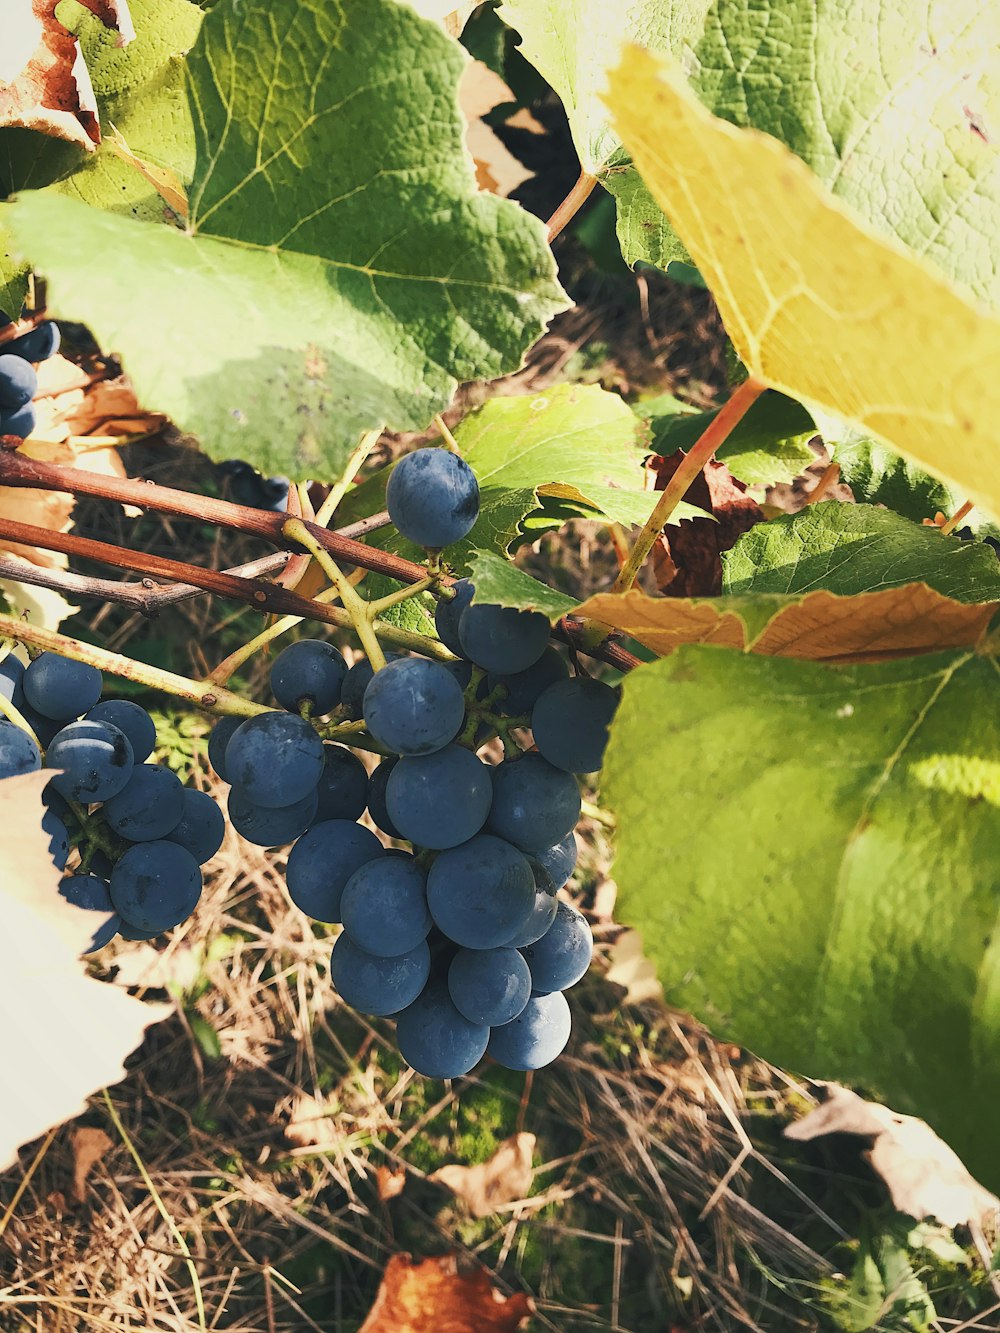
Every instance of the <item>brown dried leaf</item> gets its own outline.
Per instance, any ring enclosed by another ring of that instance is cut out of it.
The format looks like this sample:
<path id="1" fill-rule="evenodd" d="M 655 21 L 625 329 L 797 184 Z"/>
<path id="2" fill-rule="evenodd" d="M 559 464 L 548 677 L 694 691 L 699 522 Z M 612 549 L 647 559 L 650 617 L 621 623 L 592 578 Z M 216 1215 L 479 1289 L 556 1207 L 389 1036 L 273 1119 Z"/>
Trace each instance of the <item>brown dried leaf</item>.
<path id="1" fill-rule="evenodd" d="M 456 1255 L 447 1255 L 415 1262 L 408 1253 L 390 1258 L 374 1305 L 358 1333 L 514 1333 L 525 1326 L 534 1309 L 534 1302 L 522 1292 L 506 1297 L 493 1284 L 487 1272 L 481 1268 L 462 1274 L 458 1272 Z"/>
<path id="2" fill-rule="evenodd" d="M 721 554 L 733 547 L 740 536 L 765 517 L 758 505 L 748 494 L 746 486 L 735 478 L 722 462 L 710 461 L 688 490 L 685 499 L 715 517 L 686 519 L 664 531 L 653 551 L 657 586 L 670 597 L 715 596 L 722 592 Z M 657 475 L 656 489 L 663 490 L 684 457 L 679 451 L 669 457 L 656 460 L 653 467 Z"/>
<path id="3" fill-rule="evenodd" d="M 887 1186 L 895 1209 L 918 1220 L 931 1217 L 948 1227 L 979 1224 L 1000 1212 L 1000 1200 L 976 1181 L 950 1147 L 922 1120 L 897 1113 L 881 1104 L 868 1102 L 853 1092 L 836 1084 L 822 1083 L 826 1100 L 802 1119 L 786 1127 L 784 1136 L 802 1142 L 835 1133 L 846 1133 L 874 1140 L 864 1155 Z"/>
<path id="4" fill-rule="evenodd" d="M 998 608 L 999 603 L 961 604 L 921 583 L 842 597 L 819 589 L 779 606 L 780 598 L 774 598 L 775 612 L 759 630 L 748 627 L 740 613 L 751 622 L 767 608 L 766 600 L 754 598 L 684 599 L 652 598 L 634 589 L 623 595 L 599 594 L 585 601 L 574 613 L 628 633 L 661 656 L 686 643 L 712 644 L 756 653 L 817 661 L 872 662 L 907 654 L 936 652 L 975 645 Z"/>
<path id="5" fill-rule="evenodd" d="M 57 354 L 37 367 L 39 384 L 35 402 L 38 424 L 34 436 L 62 440 L 71 437 L 143 434 L 155 433 L 167 422 L 165 416 L 142 409 L 129 382 L 122 376 L 104 378 L 88 376 L 76 364 Z"/>
<path id="6" fill-rule="evenodd" d="M 644 955 L 641 934 L 636 930 L 625 930 L 610 950 L 606 980 L 623 987 L 625 992 L 622 1002 L 628 1006 L 663 999 L 663 988 L 657 977 L 655 965 Z"/>
<path id="7" fill-rule="evenodd" d="M 94 932 L 91 915 L 71 906 L 57 894 L 60 876 L 47 854 L 47 839 L 41 829 L 42 808 L 40 792 L 52 775 L 48 771 L 0 781 L 0 842 L 4 849 L 3 877 L 0 883 L 0 939 L 8 943 L 0 978 L 0 1012 L 20 1017 L 6 1026 L 4 1048 L 4 1103 L 0 1126 L 0 1171 L 15 1162 L 18 1148 L 50 1127 L 82 1112 L 91 1093 L 126 1076 L 122 1061 L 141 1041 L 146 1027 L 171 1013 L 169 1008 L 145 1005 L 88 976 L 79 956 Z"/>
<path id="8" fill-rule="evenodd" d="M 515 96 L 502 78 L 481 61 L 473 60 L 464 69 L 459 86 L 459 103 L 466 120 L 466 143 L 475 163 L 477 183 L 480 189 L 506 198 L 533 175 L 510 152 L 482 118 L 498 106 L 516 101 Z"/>
<path id="9" fill-rule="evenodd" d="M 331 1117 L 331 1107 L 325 1102 L 307 1093 L 299 1093 L 294 1099 L 284 1131 L 286 1139 L 297 1147 L 310 1147 L 328 1145 L 338 1137 L 338 1131 Z"/>
<path id="10" fill-rule="evenodd" d="M 400 1195 L 404 1190 L 406 1183 L 406 1170 L 393 1171 L 382 1163 L 376 1170 L 376 1183 L 378 1198 L 384 1202 Z"/>
<path id="11" fill-rule="evenodd" d="M 84 1203 L 86 1182 L 94 1166 L 101 1161 L 114 1144 L 111 1139 L 101 1128 L 80 1127 L 73 1130 L 70 1136 L 71 1149 L 73 1160 L 73 1174 L 69 1189 L 70 1199 L 79 1204 Z"/>
<path id="12" fill-rule="evenodd" d="M 454 1164 L 446 1165 L 430 1175 L 428 1179 L 443 1185 L 462 1200 L 473 1216 L 479 1218 L 491 1215 L 504 1205 L 528 1197 L 533 1176 L 532 1157 L 536 1140 L 532 1133 L 520 1132 L 504 1140 L 486 1162 L 470 1167 Z"/>
<path id="13" fill-rule="evenodd" d="M 76 38 L 56 18 L 58 0 L 8 0 L 5 6 L 3 44 L 0 53 L 0 125 L 25 128 L 68 140 L 89 151 L 101 140 L 99 117 L 90 77 Z M 87 7 L 108 27 L 119 31 L 122 46 L 135 36 L 126 0 L 83 0 Z"/>

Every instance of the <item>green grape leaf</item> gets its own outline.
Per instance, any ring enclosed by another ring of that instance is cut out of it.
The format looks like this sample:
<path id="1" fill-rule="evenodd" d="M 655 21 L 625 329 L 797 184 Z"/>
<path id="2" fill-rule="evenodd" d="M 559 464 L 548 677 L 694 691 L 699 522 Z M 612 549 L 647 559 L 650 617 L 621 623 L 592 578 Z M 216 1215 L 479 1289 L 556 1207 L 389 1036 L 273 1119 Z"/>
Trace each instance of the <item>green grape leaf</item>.
<path id="1" fill-rule="evenodd" d="M 994 1111 L 1000 1094 L 1000 770 L 1000 668 L 985 649 L 841 668 L 688 646 L 629 675 L 607 753 L 602 785 L 618 821 L 616 879 L 622 920 L 642 930 L 646 955 L 655 963 L 669 1003 L 698 1015 L 716 1031 L 786 1068 L 875 1090 L 897 1110 L 923 1116 L 989 1188 L 1000 1184 Z M 677 775 L 673 820 L 664 821 L 664 773 Z"/>
<path id="2" fill-rule="evenodd" d="M 799 593 L 822 589 L 841 595 L 870 592 L 920 582 L 960 603 L 1000 602 L 1000 562 L 991 547 L 943 535 L 938 528 L 916 524 L 885 509 L 830 501 L 813 505 L 796 514 L 783 516 L 755 527 L 741 536 L 734 547 L 723 555 L 723 591 L 730 594 Z"/>
<path id="3" fill-rule="evenodd" d="M 469 574 L 476 585 L 472 603 L 484 603 L 540 611 L 553 622 L 572 612 L 578 604 L 575 600 L 540 582 L 510 563 L 487 551 L 477 551 L 469 559 Z"/>
<path id="4" fill-rule="evenodd" d="M 624 260 L 631 266 L 642 261 L 665 270 L 670 262 L 690 263 L 688 252 L 645 185 L 611 124 L 601 96 L 606 84 L 606 68 L 615 61 L 623 42 L 635 42 L 654 52 L 682 57 L 701 34 L 711 0 L 605 0 L 503 0 L 496 13 L 521 36 L 520 53 L 542 73 L 563 102 L 582 169 L 597 177 L 616 201 L 618 237 Z"/>
<path id="5" fill-rule="evenodd" d="M 105 347 L 118 352 L 143 401 L 198 436 L 211 457 L 244 457 L 263 471 L 301 478 L 337 475 L 359 432 L 382 423 L 398 429 L 421 429 L 448 401 L 458 380 L 493 377 L 513 370 L 551 316 L 566 305 L 540 223 L 511 202 L 476 192 L 457 102 L 457 84 L 467 57 L 438 27 L 391 0 L 349 0 L 337 6 L 302 0 L 279 23 L 266 0 L 223 0 L 207 13 L 185 67 L 196 149 L 187 231 L 110 215 L 48 191 L 24 193 L 12 207 L 15 237 L 50 281 L 52 304 L 59 313 L 85 320 Z"/>
<path id="6" fill-rule="evenodd" d="M 797 400 L 770 389 L 756 400 L 716 453 L 716 457 L 725 463 L 734 476 L 748 485 L 769 485 L 791 481 L 816 460 L 808 442 L 818 433 L 810 413 Z M 679 448 L 688 452 L 719 411 L 696 412 L 690 409 L 675 410 L 671 399 L 663 416 L 655 414 L 658 399 L 648 405 L 653 445 L 657 453 L 667 456 Z"/>

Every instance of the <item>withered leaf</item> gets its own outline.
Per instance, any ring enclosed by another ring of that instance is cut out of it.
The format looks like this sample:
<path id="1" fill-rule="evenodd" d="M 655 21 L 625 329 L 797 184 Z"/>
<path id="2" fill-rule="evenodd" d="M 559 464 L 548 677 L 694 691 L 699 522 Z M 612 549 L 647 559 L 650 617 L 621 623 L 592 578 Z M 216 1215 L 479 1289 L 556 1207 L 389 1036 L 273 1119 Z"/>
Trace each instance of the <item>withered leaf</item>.
<path id="1" fill-rule="evenodd" d="M 416 1261 L 408 1254 L 392 1256 L 387 1266 L 375 1302 L 359 1333 L 514 1333 L 525 1326 L 534 1309 L 533 1300 L 521 1292 L 507 1297 L 496 1288 L 485 1270 L 478 1268 L 459 1274 L 456 1255 L 452 1254 Z"/>
<path id="2" fill-rule="evenodd" d="M 686 519 L 664 530 L 653 550 L 657 586 L 669 597 L 715 596 L 722 590 L 722 553 L 731 549 L 743 533 L 765 517 L 758 504 L 747 492 L 746 486 L 732 475 L 724 463 L 710 461 L 688 490 L 685 498 L 713 517 Z M 663 490 L 679 465 L 683 456 L 679 451 L 669 457 L 653 461 L 658 490 Z"/>
<path id="3" fill-rule="evenodd" d="M 113 1142 L 103 1129 L 90 1127 L 77 1127 L 71 1132 L 70 1140 L 73 1163 L 73 1172 L 69 1190 L 70 1197 L 78 1204 L 84 1203 L 86 1183 L 93 1168 L 107 1153 L 113 1147 Z"/>
<path id="4" fill-rule="evenodd" d="M 466 144 L 474 160 L 478 188 L 506 198 L 532 175 L 508 150 L 483 118 L 499 105 L 516 101 L 515 96 L 502 78 L 481 61 L 473 60 L 464 69 L 459 86 L 459 103 L 466 120 Z"/>
<path id="5" fill-rule="evenodd" d="M 527 1197 L 530 1190 L 533 1173 L 532 1158 L 536 1140 L 535 1135 L 522 1131 L 503 1141 L 487 1161 L 473 1166 L 454 1164 L 444 1165 L 427 1178 L 443 1185 L 460 1198 L 474 1217 L 485 1217 L 497 1211 L 501 1206 Z"/>

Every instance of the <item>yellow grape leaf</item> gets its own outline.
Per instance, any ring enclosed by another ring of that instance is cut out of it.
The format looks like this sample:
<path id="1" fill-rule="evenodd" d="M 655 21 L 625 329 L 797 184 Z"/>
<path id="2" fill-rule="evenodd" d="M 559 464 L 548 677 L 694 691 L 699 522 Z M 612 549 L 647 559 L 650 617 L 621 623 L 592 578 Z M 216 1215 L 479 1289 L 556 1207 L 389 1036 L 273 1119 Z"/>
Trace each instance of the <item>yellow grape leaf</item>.
<path id="1" fill-rule="evenodd" d="M 703 643 L 766 655 L 832 662 L 872 662 L 904 655 L 942 651 L 973 645 L 980 639 L 1000 605 L 997 601 L 972 604 L 958 602 L 921 582 L 847 596 L 820 590 L 798 595 L 772 595 L 700 599 L 650 597 L 634 589 L 623 595 L 595 594 L 572 613 L 624 632 L 663 657 L 683 644 Z"/>
<path id="2" fill-rule="evenodd" d="M 123 1061 L 141 1041 L 146 1027 L 172 1013 L 171 1007 L 142 1004 L 114 987 L 90 978 L 78 956 L 94 934 L 92 915 L 72 906 L 58 894 L 60 877 L 47 852 L 48 836 L 41 830 L 41 791 L 52 775 L 48 770 L 0 781 L 0 839 L 4 848 L 3 876 L 0 885 L 0 937 L 6 948 L 0 973 L 0 1013 L 18 1017 L 6 1025 L 3 1061 L 4 1110 L 0 1119 L 0 1171 L 14 1163 L 18 1148 L 50 1127 L 84 1111 L 87 1096 L 125 1077 Z"/>
<path id="3" fill-rule="evenodd" d="M 630 47 L 610 77 L 609 103 L 618 132 L 655 199 L 671 221 L 716 298 L 729 335 L 753 375 L 777 389 L 854 420 L 935 475 L 953 483 L 977 503 L 1000 516 L 1000 454 L 996 442 L 996 423 L 1000 417 L 1000 321 L 963 298 L 937 271 L 896 242 L 875 235 L 853 211 L 834 198 L 808 167 L 774 138 L 715 118 L 695 99 L 678 68 L 639 49 Z"/>

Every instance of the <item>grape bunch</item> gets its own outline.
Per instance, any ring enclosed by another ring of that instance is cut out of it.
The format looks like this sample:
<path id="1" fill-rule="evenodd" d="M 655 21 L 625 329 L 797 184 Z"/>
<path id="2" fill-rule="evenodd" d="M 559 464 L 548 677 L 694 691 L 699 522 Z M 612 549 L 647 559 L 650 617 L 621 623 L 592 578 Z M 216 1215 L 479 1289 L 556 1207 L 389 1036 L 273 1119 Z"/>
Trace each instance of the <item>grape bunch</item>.
<path id="1" fill-rule="evenodd" d="M 53 356 L 60 346 L 60 333 L 56 323 L 46 321 L 17 338 L 0 346 L 0 436 L 9 435 L 26 438 L 36 427 L 36 413 L 32 402 L 38 387 L 37 375 L 32 365 Z M 9 324 L 9 320 L 0 315 L 0 323 Z"/>
<path id="2" fill-rule="evenodd" d="M 0 693 L 32 730 L 34 737 L 12 720 L 0 720 L 0 779 L 40 769 L 42 764 L 57 771 L 42 792 L 46 811 L 42 821 L 52 861 L 60 871 L 67 871 L 59 889 L 64 899 L 94 914 L 95 928 L 88 952 L 103 948 L 117 933 L 129 940 L 152 938 L 183 922 L 194 911 L 202 891 L 201 865 L 219 851 L 226 825 L 220 808 L 206 792 L 185 788 L 174 772 L 149 760 L 157 740 L 154 723 L 147 711 L 129 700 L 101 699 L 103 680 L 97 669 L 46 651 L 26 666 L 10 654 L 0 662 Z"/>

